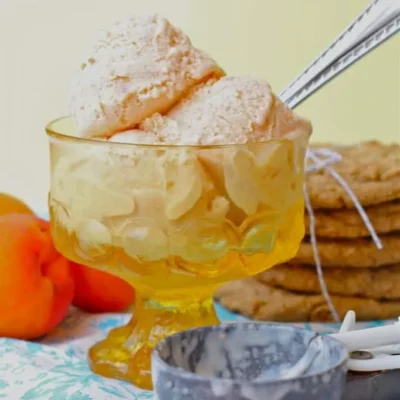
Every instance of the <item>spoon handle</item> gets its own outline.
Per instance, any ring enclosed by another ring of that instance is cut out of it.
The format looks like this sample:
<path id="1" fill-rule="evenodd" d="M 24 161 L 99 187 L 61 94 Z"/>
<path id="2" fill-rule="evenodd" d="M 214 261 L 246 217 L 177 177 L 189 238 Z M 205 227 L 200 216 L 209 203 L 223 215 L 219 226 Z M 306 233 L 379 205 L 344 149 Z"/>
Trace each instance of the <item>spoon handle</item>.
<path id="1" fill-rule="evenodd" d="M 281 98 L 289 107 L 294 108 L 327 83 L 365 55 L 381 44 L 392 36 L 400 31 L 400 0 L 374 0 L 369 5 L 334 41 L 331 45 L 322 52 L 305 70 L 286 87 L 280 95 Z"/>

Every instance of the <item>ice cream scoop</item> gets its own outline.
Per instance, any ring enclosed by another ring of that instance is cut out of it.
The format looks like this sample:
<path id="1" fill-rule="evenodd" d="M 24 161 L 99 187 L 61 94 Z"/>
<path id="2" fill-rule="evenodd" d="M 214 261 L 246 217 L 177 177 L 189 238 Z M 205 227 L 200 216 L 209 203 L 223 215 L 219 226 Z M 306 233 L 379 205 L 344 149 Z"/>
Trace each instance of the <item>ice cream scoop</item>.
<path id="1" fill-rule="evenodd" d="M 101 137 L 109 137 L 118 132 L 133 128 L 144 119 L 156 112 L 164 113 L 192 87 L 213 77 L 219 77 L 225 74 L 217 63 L 206 54 L 193 46 L 187 36 L 163 17 L 158 15 L 145 15 L 119 21 L 104 29 L 92 46 L 87 58 L 74 77 L 70 93 L 70 113 L 80 136 L 88 138 Z"/>
<path id="2" fill-rule="evenodd" d="M 227 76 L 217 80 L 211 80 L 205 84 L 197 86 L 164 116 L 154 115 L 142 123 L 142 129 L 154 132 L 166 142 L 185 144 L 205 145 L 238 144 L 263 141 L 280 138 L 295 132 L 304 133 L 307 137 L 311 132 L 311 123 L 297 116 L 275 96 L 267 82 L 260 78 L 249 76 Z"/>

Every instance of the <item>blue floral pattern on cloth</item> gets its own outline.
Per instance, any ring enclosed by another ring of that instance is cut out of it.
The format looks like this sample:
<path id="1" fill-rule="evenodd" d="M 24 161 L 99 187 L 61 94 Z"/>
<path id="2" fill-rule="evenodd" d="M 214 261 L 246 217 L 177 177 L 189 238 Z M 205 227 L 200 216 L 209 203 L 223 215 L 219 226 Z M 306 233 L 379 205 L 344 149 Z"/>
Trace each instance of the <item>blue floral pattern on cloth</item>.
<path id="1" fill-rule="evenodd" d="M 0 399 L 13 400 L 115 400 L 119 399 L 138 400 L 154 400 L 152 392 L 140 390 L 126 382 L 104 378 L 90 372 L 86 360 L 87 349 L 97 341 L 105 337 L 110 329 L 127 323 L 131 315 L 126 314 L 104 314 L 98 315 L 88 314 L 72 308 L 69 314 L 57 329 L 40 341 L 36 342 L 27 342 L 4 338 L 0 338 Z M 231 322 L 248 321 L 245 317 L 232 313 L 217 304 L 216 307 L 220 321 Z M 337 332 L 338 324 L 297 324 L 295 326 L 312 329 L 321 333 L 328 333 Z M 387 323 L 379 321 L 359 324 L 360 328 L 379 326 Z"/>
<path id="2" fill-rule="evenodd" d="M 141 390 L 125 382 L 106 378 L 91 373 L 86 361 L 86 354 L 88 349 L 92 344 L 106 336 L 109 330 L 128 322 L 130 314 L 108 314 L 96 315 L 88 314 L 72 308 L 70 313 L 61 325 L 52 333 L 40 341 L 36 342 L 27 342 L 4 338 L 0 340 L 0 399 L 13 400 L 115 400 L 120 399 L 143 400 L 155 400 L 151 392 Z M 232 313 L 217 304 L 216 307 L 220 320 L 227 322 L 233 322 L 248 321 L 245 317 Z M 323 333 L 337 332 L 338 324 L 303 324 L 297 323 L 296 326 L 314 330 Z M 384 325 L 390 321 L 375 321 L 357 324 L 362 328 Z"/>

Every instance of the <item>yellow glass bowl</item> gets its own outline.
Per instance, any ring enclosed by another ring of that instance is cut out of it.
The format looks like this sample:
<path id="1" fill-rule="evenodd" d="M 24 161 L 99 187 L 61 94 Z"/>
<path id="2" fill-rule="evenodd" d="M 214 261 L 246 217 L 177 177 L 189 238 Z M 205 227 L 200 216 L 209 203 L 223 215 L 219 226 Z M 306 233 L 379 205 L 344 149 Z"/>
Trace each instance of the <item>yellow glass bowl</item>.
<path id="1" fill-rule="evenodd" d="M 289 140 L 277 140 L 241 145 L 199 146 L 138 145 L 80 138 L 75 135 L 69 118 L 59 118 L 46 127 L 50 143 L 51 183 L 49 202 L 53 239 L 58 250 L 69 259 L 81 264 L 106 271 L 124 279 L 136 289 L 136 300 L 133 316 L 128 325 L 112 330 L 107 339 L 90 348 L 89 357 L 92 370 L 106 376 L 128 380 L 142 388 L 151 389 L 150 353 L 159 340 L 170 334 L 186 329 L 218 323 L 211 298 L 217 286 L 225 282 L 253 275 L 293 257 L 304 234 L 304 216 L 303 191 L 304 159 L 308 138 L 294 136 Z"/>

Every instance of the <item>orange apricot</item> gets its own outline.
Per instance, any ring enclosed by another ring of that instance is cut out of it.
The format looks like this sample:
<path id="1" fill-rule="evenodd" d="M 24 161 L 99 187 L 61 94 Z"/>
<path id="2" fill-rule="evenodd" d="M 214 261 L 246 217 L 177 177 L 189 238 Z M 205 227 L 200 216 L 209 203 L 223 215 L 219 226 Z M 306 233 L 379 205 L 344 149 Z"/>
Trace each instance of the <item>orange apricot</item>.
<path id="1" fill-rule="evenodd" d="M 21 339 L 34 339 L 40 337 L 54 329 L 62 320 L 67 313 L 73 297 L 74 286 L 70 271 L 70 263 L 55 250 L 51 237 L 49 223 L 33 215 L 23 215 L 12 214 L 0 216 L 0 336 L 11 337 Z"/>
<path id="2" fill-rule="evenodd" d="M 78 308 L 91 313 L 114 312 L 120 312 L 125 310 L 134 302 L 135 293 L 132 287 L 120 278 L 105 272 L 81 265 L 75 263 L 71 263 L 71 270 L 75 288 L 75 292 L 72 304 Z"/>
<path id="3" fill-rule="evenodd" d="M 34 215 L 33 211 L 23 202 L 17 198 L 9 194 L 5 193 L 0 193 L 0 216 L 4 215 L 13 214 L 27 214 Z"/>

